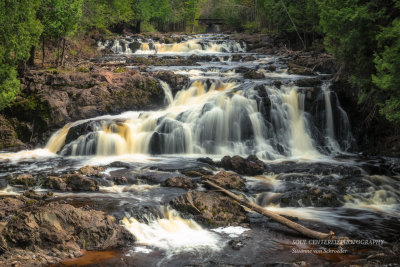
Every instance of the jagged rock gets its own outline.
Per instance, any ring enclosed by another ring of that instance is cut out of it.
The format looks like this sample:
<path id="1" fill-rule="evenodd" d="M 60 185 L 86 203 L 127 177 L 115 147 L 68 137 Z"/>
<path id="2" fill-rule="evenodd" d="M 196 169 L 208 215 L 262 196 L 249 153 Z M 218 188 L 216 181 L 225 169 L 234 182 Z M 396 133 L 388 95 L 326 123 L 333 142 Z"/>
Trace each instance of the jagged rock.
<path id="1" fill-rule="evenodd" d="M 36 185 L 36 179 L 31 175 L 18 175 L 17 177 L 8 181 L 9 184 L 12 185 L 21 185 L 27 187 L 31 187 Z"/>
<path id="2" fill-rule="evenodd" d="M 27 147 L 27 146 L 18 139 L 18 135 L 15 130 L 13 126 L 4 116 L 0 115 L 0 149 L 15 150 L 20 150 Z"/>
<path id="3" fill-rule="evenodd" d="M 233 157 L 227 156 L 223 157 L 219 165 L 225 169 L 230 170 L 243 175 L 250 175 L 252 176 L 261 174 L 265 172 L 266 171 L 265 164 L 254 155 L 250 155 L 246 159 L 239 156 L 235 156 Z"/>
<path id="4" fill-rule="evenodd" d="M 79 209 L 67 204 L 51 203 L 44 206 L 31 208 L 29 211 L 20 212 L 19 215 L 12 218 L 3 229 L 2 234 L 7 243 L 8 249 L 17 249 L 21 248 L 27 250 L 43 250 L 48 256 L 55 248 L 59 251 L 79 252 L 81 249 L 94 250 L 101 250 L 117 248 L 129 245 L 134 241 L 134 236 L 123 227 L 117 224 L 114 218 L 100 211 Z"/>
<path id="5" fill-rule="evenodd" d="M 170 201 L 171 206 L 180 211 L 187 214 L 192 214 L 194 219 L 203 225 L 212 226 L 217 226 L 236 225 L 247 222 L 246 214 L 243 208 L 238 204 L 229 198 L 218 193 L 214 192 L 196 192 L 191 191 Z"/>
<path id="6" fill-rule="evenodd" d="M 85 166 L 81 168 L 80 168 L 79 172 L 84 175 L 88 176 L 92 176 L 101 177 L 100 171 L 101 172 L 102 172 L 106 169 L 104 167 L 100 166 Z"/>
<path id="7" fill-rule="evenodd" d="M 25 203 L 23 200 L 16 198 L 8 197 L 6 198 L 1 198 L 0 201 L 0 220 L 3 220 L 10 215 L 11 215 L 18 211 L 21 207 L 25 205 Z"/>
<path id="8" fill-rule="evenodd" d="M 252 69 L 248 71 L 244 74 L 244 78 L 247 79 L 264 79 L 265 77 L 266 76 L 262 73 L 255 71 L 257 70 Z"/>
<path id="9" fill-rule="evenodd" d="M 172 177 L 174 178 L 169 178 L 161 184 L 163 185 L 161 186 L 170 187 L 174 187 L 183 188 L 187 190 L 191 189 L 195 189 L 197 188 L 197 184 L 195 182 L 188 178 L 184 177 Z"/>
<path id="10" fill-rule="evenodd" d="M 230 189 L 238 189 L 238 190 L 242 189 L 245 185 L 245 181 L 243 178 L 236 174 L 231 172 L 221 171 L 217 173 L 218 174 L 204 176 L 202 177 L 203 181 L 204 179 L 209 180 L 225 188 Z"/>

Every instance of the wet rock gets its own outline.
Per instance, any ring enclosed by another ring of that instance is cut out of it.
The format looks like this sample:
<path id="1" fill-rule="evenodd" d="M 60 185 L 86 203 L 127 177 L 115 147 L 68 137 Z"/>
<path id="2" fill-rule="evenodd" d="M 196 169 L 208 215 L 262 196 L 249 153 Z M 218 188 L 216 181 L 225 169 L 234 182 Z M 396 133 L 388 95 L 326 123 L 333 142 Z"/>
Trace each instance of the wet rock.
<path id="1" fill-rule="evenodd" d="M 239 156 L 235 156 L 233 157 L 227 156 L 223 157 L 219 165 L 223 168 L 229 170 L 231 170 L 237 173 L 244 175 L 248 175 L 252 176 L 261 174 L 265 172 L 266 171 L 265 164 L 254 155 L 249 155 L 246 159 Z"/>
<path id="2" fill-rule="evenodd" d="M 6 197 L 8 198 L 0 198 L 0 220 L 3 220 L 10 215 L 12 215 L 18 211 L 22 207 L 25 205 L 25 202 L 21 199 L 10 197 Z"/>
<path id="3" fill-rule="evenodd" d="M 339 200 L 336 192 L 332 190 L 326 188 L 310 187 L 305 186 L 295 190 L 291 190 L 285 193 L 279 198 L 274 201 L 275 203 L 279 203 L 281 207 L 339 207 L 344 204 Z"/>
<path id="4" fill-rule="evenodd" d="M 190 80 L 187 76 L 183 75 L 175 74 L 174 72 L 170 71 L 160 71 L 152 74 L 153 76 L 166 82 L 170 87 L 173 95 L 174 95 L 179 91 L 188 86 L 190 82 Z"/>
<path id="5" fill-rule="evenodd" d="M 49 187 L 48 188 L 62 191 L 66 191 L 67 189 L 67 185 L 65 179 L 59 177 L 53 176 L 49 176 L 45 186 Z"/>
<path id="6" fill-rule="evenodd" d="M 194 219 L 201 224 L 208 226 L 217 226 L 238 225 L 247 222 L 246 214 L 243 208 L 238 204 L 227 197 L 215 192 L 196 192 L 191 191 L 170 201 L 171 206 L 180 211 L 187 214 L 192 214 Z"/>
<path id="7" fill-rule="evenodd" d="M 115 177 L 114 176 L 113 181 L 116 185 L 124 185 L 128 183 L 128 179 L 125 177 Z"/>
<path id="8" fill-rule="evenodd" d="M 68 188 L 73 191 L 97 191 L 100 189 L 99 188 L 96 182 L 90 179 L 89 179 L 82 175 L 75 173 L 73 174 L 69 174 L 65 176 L 65 181 L 67 185 Z"/>
<path id="9" fill-rule="evenodd" d="M 203 163 L 205 163 L 211 166 L 215 166 L 216 164 L 211 158 L 207 157 L 205 158 L 198 158 L 197 161 Z"/>
<path id="10" fill-rule="evenodd" d="M 113 162 L 106 167 L 119 168 L 124 168 L 129 169 L 133 167 L 134 166 L 130 163 L 118 161 L 114 161 L 116 162 Z"/>
<path id="11" fill-rule="evenodd" d="M 161 184 L 163 185 L 161 186 L 170 187 L 174 187 L 183 188 L 187 190 L 191 189 L 195 189 L 197 188 L 197 184 L 195 182 L 188 178 L 184 177 L 172 177 L 174 178 L 169 178 Z"/>
<path id="12" fill-rule="evenodd" d="M 311 78 L 309 79 L 304 79 L 296 80 L 295 83 L 297 86 L 302 87 L 309 87 L 320 86 L 322 83 L 322 81 L 316 78 Z"/>
<path id="13" fill-rule="evenodd" d="M 30 199 L 39 200 L 46 200 L 53 197 L 54 195 L 54 193 L 53 192 L 37 193 L 36 191 L 32 190 L 26 190 L 25 192 L 24 190 L 23 196 Z"/>
<path id="14" fill-rule="evenodd" d="M 262 73 L 258 72 L 255 70 L 252 69 L 248 71 L 244 74 L 244 78 L 247 79 L 264 79 L 265 77 L 266 76 Z"/>
<path id="15" fill-rule="evenodd" d="M 67 134 L 66 138 L 65 143 L 68 144 L 77 139 L 81 136 L 88 134 L 88 133 L 96 131 L 98 126 L 99 126 L 99 122 L 95 122 L 91 121 L 93 122 L 88 122 L 77 125 L 70 128 Z"/>
<path id="16" fill-rule="evenodd" d="M 105 168 L 101 166 L 85 166 L 81 168 L 80 168 L 79 172 L 84 175 L 88 176 L 92 176 L 101 177 L 102 175 L 101 176 L 100 172 L 104 172 Z"/>
<path id="17" fill-rule="evenodd" d="M 180 172 L 186 176 L 191 177 L 200 177 L 204 175 L 212 175 L 213 173 L 213 172 L 200 167 L 196 168 L 187 168 L 180 171 Z"/>
<path id="18" fill-rule="evenodd" d="M 8 181 L 9 184 L 12 185 L 21 185 L 27 187 L 31 187 L 36 185 L 36 179 L 31 175 L 18 175 L 17 177 Z"/>
<path id="19" fill-rule="evenodd" d="M 63 191 L 98 191 L 99 189 L 98 182 L 90 179 L 78 173 L 74 173 L 72 174 L 68 174 L 63 177 L 49 176 L 47 180 L 44 182 L 43 186 L 52 189 Z"/>
<path id="20" fill-rule="evenodd" d="M 79 252 L 81 249 L 94 250 L 101 250 L 117 248 L 129 245 L 134 241 L 133 235 L 124 228 L 116 223 L 114 218 L 99 211 L 79 209 L 67 204 L 52 203 L 39 207 L 35 207 L 29 211 L 22 212 L 7 223 L 2 232 L 3 236 L 7 243 L 9 249 L 17 249 L 21 248 L 27 250 L 43 250 L 48 256 L 55 248 L 59 251 Z"/>
<path id="21" fill-rule="evenodd" d="M 231 172 L 221 171 L 214 175 L 210 175 L 204 176 L 203 175 L 202 180 L 210 180 L 210 181 L 215 183 L 220 186 L 229 189 L 235 189 L 239 190 L 244 188 L 245 184 L 245 180 L 243 178 L 236 174 Z"/>
<path id="22" fill-rule="evenodd" d="M 291 62 L 289 62 L 288 65 L 289 69 L 288 73 L 291 74 L 301 75 L 305 75 L 309 76 L 310 75 L 314 75 L 313 71 L 310 69 L 309 68 L 297 65 Z"/>

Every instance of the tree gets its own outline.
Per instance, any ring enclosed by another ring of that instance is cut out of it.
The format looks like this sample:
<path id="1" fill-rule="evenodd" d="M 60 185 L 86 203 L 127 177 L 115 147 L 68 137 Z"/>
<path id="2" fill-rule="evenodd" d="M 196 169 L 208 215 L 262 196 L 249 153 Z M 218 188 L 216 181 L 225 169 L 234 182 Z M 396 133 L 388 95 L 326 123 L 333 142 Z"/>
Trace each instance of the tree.
<path id="1" fill-rule="evenodd" d="M 44 49 L 46 40 L 55 40 L 57 43 L 57 55 L 56 64 L 58 67 L 60 57 L 63 59 L 63 57 L 65 46 L 65 39 L 67 35 L 75 31 L 79 21 L 82 15 L 82 8 L 83 0 L 42 0 L 40 8 L 38 12 L 38 17 L 43 25 L 44 27 L 42 36 L 43 54 L 43 63 L 45 54 Z M 62 54 L 60 55 L 60 48 L 61 42 L 63 42 Z"/>
<path id="2" fill-rule="evenodd" d="M 4 0 L 0 2 L 0 90 L 0 110 L 4 109 L 14 100 L 20 89 L 16 68 L 21 61 L 25 61 L 29 59 L 31 47 L 37 43 L 42 30 L 41 24 L 36 18 L 36 14 L 39 4 L 39 0 Z"/>
<path id="3" fill-rule="evenodd" d="M 383 28 L 382 32 L 377 35 L 377 39 L 380 47 L 384 50 L 375 54 L 374 62 L 376 66 L 377 73 L 371 77 L 374 83 L 386 96 L 382 102 L 380 111 L 389 121 L 400 122 L 400 19 L 396 18 L 392 23 L 392 25 Z"/>

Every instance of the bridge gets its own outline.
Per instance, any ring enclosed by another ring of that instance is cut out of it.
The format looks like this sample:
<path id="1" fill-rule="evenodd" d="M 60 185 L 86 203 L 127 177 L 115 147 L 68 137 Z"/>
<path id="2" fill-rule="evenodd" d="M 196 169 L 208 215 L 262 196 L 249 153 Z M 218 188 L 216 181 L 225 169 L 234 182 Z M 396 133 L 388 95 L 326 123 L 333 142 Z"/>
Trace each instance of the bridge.
<path id="1" fill-rule="evenodd" d="M 222 31 L 222 27 L 226 24 L 224 19 L 210 18 L 199 18 L 195 20 L 197 20 L 199 24 L 206 25 L 207 25 L 206 32 L 209 33 L 218 33 Z"/>

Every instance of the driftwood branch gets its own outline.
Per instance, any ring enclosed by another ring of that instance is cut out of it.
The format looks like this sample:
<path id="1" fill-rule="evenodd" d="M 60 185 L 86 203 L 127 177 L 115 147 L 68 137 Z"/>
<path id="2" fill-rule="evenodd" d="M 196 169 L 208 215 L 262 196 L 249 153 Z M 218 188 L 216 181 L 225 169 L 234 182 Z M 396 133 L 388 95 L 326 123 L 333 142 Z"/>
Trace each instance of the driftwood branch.
<path id="1" fill-rule="evenodd" d="M 241 204 L 249 208 L 254 211 L 272 219 L 300 233 L 307 237 L 315 239 L 333 239 L 335 238 L 333 230 L 329 233 L 324 233 L 312 230 L 304 226 L 294 222 L 280 215 L 273 212 L 267 210 L 253 203 L 249 202 L 235 194 L 221 187 L 210 181 L 206 180 L 202 182 L 212 187 L 221 191 L 228 196 L 233 199 L 237 201 Z"/>

